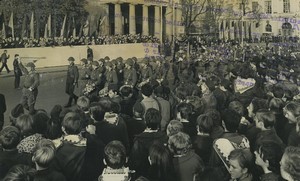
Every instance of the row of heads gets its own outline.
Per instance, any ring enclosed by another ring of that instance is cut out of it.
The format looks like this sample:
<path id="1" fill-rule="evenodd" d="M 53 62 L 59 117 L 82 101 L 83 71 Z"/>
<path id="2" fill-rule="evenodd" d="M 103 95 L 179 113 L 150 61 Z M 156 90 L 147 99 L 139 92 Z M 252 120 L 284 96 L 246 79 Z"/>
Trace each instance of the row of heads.
<path id="1" fill-rule="evenodd" d="M 138 63 L 138 58 L 136 57 L 129 58 L 125 60 L 121 57 L 116 58 L 111 60 L 107 55 L 105 58 L 102 58 L 97 61 L 93 61 L 93 59 L 91 58 L 84 58 L 79 61 L 83 63 L 84 64 L 90 64 L 98 67 L 99 65 L 100 67 L 100 63 L 103 65 L 111 67 L 115 66 L 121 63 L 122 64 L 126 64 L 130 66 L 133 66 L 137 61 Z M 148 64 L 152 61 L 153 62 L 162 62 L 166 60 L 164 57 L 160 56 L 155 56 L 151 57 L 146 57 L 140 62 Z M 69 56 L 68 61 L 73 62 L 75 61 L 74 57 L 70 57 Z"/>

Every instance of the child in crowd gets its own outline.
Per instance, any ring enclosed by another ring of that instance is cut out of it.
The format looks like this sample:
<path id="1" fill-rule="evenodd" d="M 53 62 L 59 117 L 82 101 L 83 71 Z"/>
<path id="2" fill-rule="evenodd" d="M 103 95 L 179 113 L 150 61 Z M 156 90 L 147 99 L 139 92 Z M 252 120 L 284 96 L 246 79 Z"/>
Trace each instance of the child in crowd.
<path id="1" fill-rule="evenodd" d="M 176 177 L 177 177 L 179 181 L 183 181 L 192 180 L 204 170 L 204 164 L 202 160 L 191 148 L 192 148 L 192 144 L 189 135 L 186 134 L 182 132 L 180 132 L 176 134 L 171 136 L 168 141 L 168 146 L 173 155 L 173 162 L 175 169 Z"/>
<path id="2" fill-rule="evenodd" d="M 112 141 L 105 146 L 104 153 L 104 163 L 107 167 L 104 169 L 102 175 L 99 176 L 98 181 L 124 181 L 128 181 L 130 180 L 129 175 L 129 168 L 124 166 L 126 165 L 127 160 L 126 153 L 126 149 L 123 144 L 119 141 Z"/>
<path id="3" fill-rule="evenodd" d="M 285 180 L 290 181 L 299 181 L 300 179 L 300 164 L 299 166 L 300 160 L 300 148 L 298 147 L 297 147 L 290 146 L 285 149 L 284 153 L 280 162 L 280 169 L 281 175 Z"/>

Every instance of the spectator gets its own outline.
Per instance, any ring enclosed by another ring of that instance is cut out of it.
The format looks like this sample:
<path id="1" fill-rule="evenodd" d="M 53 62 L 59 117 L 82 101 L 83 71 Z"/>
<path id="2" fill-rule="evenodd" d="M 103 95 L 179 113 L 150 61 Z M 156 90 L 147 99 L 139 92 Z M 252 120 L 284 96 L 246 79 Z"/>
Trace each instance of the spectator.
<path id="1" fill-rule="evenodd" d="M 260 176 L 260 180 L 263 181 L 269 180 L 276 181 L 280 180 L 280 165 L 279 163 L 281 158 L 283 154 L 283 151 L 282 146 L 276 143 L 267 141 L 265 141 L 260 144 L 254 153 L 256 158 L 255 163 L 262 168 L 264 173 Z"/>
<path id="2" fill-rule="evenodd" d="M 280 169 L 281 175 L 285 180 L 292 181 L 296 181 L 300 179 L 300 168 L 299 164 L 300 160 L 300 148 L 298 147 L 297 147 L 290 146 L 285 149 L 284 153 L 280 162 Z"/>
<path id="3" fill-rule="evenodd" d="M 229 165 L 230 163 L 229 172 L 230 174 L 232 179 L 237 179 L 240 181 L 251 181 L 253 178 L 252 171 L 254 167 L 253 166 L 253 156 L 249 149 L 235 149 L 230 153 L 228 157 L 229 159 Z"/>
<path id="4" fill-rule="evenodd" d="M 21 181 L 19 180 L 26 181 L 34 181 L 34 178 L 35 170 L 29 166 L 20 164 L 18 165 L 16 165 L 10 169 L 3 180 L 4 181 Z"/>
<path id="5" fill-rule="evenodd" d="M 204 171 L 204 164 L 201 158 L 191 150 L 192 145 L 191 142 L 189 135 L 188 135 L 184 133 L 180 132 L 176 134 L 171 136 L 168 141 L 168 146 L 173 155 L 173 162 L 175 169 L 176 177 L 177 177 L 179 181 L 193 180 L 194 177 L 200 174 Z"/>

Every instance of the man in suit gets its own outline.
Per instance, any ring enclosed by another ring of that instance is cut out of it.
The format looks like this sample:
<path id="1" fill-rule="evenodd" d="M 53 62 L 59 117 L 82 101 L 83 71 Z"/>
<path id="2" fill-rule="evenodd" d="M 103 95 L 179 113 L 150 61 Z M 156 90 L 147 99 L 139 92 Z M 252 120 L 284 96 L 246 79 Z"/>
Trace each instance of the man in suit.
<path id="1" fill-rule="evenodd" d="M 0 94 L 0 129 L 1 131 L 4 124 L 4 114 L 6 111 L 6 105 L 5 96 L 2 94 Z"/>
<path id="2" fill-rule="evenodd" d="M 75 104 L 78 98 L 74 93 L 75 85 L 77 85 L 79 76 L 78 68 L 74 63 L 75 59 L 73 57 L 69 57 L 68 59 L 69 63 L 67 74 L 66 87 L 66 92 L 69 96 L 69 98 L 68 103 L 64 106 L 67 107 L 71 107 L 71 105 L 74 98 Z"/>
<path id="3" fill-rule="evenodd" d="M 4 52 L 1 56 L 1 59 L 2 65 L 0 69 L 0 74 L 5 66 L 7 73 L 10 73 L 10 71 L 7 65 L 7 61 L 10 57 L 10 55 L 7 55 L 7 50 L 4 50 Z"/>
<path id="4" fill-rule="evenodd" d="M 15 58 L 13 62 L 14 71 L 15 79 L 15 84 L 14 82 L 15 89 L 20 89 L 20 77 L 22 76 L 22 72 L 19 65 L 20 61 L 20 59 L 19 54 L 15 54 Z"/>

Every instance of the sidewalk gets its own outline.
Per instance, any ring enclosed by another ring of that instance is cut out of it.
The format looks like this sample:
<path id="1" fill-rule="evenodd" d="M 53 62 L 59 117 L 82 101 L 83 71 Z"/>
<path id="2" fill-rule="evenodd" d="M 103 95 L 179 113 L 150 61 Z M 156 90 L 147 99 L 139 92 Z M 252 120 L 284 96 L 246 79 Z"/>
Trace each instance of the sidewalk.
<path id="1" fill-rule="evenodd" d="M 51 67 L 37 68 L 36 71 L 40 73 L 49 73 L 62 72 L 67 70 L 68 69 L 68 65 L 64 65 L 66 66 L 59 66 Z M 11 69 L 10 73 L 5 72 L 7 71 L 2 71 L 0 75 L 0 79 L 3 78 L 9 77 L 13 77 L 14 75 L 13 69 L 12 71 Z"/>

